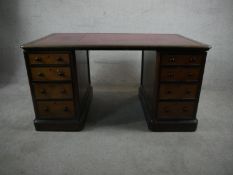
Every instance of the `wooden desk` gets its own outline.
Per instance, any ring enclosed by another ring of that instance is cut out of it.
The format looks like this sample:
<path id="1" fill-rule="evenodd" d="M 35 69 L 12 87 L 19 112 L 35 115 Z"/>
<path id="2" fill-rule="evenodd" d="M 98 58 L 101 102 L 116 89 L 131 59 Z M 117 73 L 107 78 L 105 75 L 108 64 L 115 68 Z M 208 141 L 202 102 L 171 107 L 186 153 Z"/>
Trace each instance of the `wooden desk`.
<path id="1" fill-rule="evenodd" d="M 142 50 L 141 84 L 139 90 L 139 96 L 144 110 L 148 128 L 153 131 L 195 131 L 198 123 L 196 116 L 205 63 L 207 52 L 210 48 L 210 46 L 187 38 L 179 35 L 171 34 L 127 34 L 63 33 L 52 34 L 37 40 L 21 46 L 23 48 L 31 92 L 36 116 L 34 122 L 36 130 L 43 131 L 80 131 L 84 126 L 86 118 L 92 97 L 92 90 L 90 78 L 89 56 L 88 50 Z"/>

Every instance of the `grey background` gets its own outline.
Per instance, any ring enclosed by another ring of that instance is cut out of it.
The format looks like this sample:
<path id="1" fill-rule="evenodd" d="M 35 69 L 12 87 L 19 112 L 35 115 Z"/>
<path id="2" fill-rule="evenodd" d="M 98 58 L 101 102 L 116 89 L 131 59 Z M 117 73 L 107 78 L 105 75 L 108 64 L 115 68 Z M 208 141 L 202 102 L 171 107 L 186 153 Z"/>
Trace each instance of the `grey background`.
<path id="1" fill-rule="evenodd" d="M 233 51 L 233 0 L 120 0 L 116 1 L 106 0 L 14 0 L 7 1 L 0 0 L 0 138 L 0 174 L 102 174 L 206 174 L 232 174 L 233 156 L 233 111 L 233 95 L 232 91 L 233 79 L 233 63 L 232 59 Z M 96 32 L 137 33 L 177 33 L 212 45 L 212 49 L 208 53 L 203 85 L 197 117 L 200 121 L 197 132 L 191 133 L 154 133 L 148 132 L 137 96 L 137 90 L 140 78 L 141 51 L 91 51 L 91 77 L 94 88 L 94 97 L 85 130 L 79 133 L 35 132 L 32 123 L 34 115 L 28 84 L 22 50 L 18 47 L 24 43 L 54 32 Z"/>

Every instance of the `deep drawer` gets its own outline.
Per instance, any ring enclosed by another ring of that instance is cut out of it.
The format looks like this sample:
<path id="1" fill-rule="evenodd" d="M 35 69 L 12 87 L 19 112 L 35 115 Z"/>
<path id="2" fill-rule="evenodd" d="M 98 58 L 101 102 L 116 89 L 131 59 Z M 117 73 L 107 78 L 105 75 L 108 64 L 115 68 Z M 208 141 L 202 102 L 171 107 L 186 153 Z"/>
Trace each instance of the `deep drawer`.
<path id="1" fill-rule="evenodd" d="M 163 82 L 160 86 L 159 97 L 161 99 L 195 99 L 197 96 L 198 88 L 198 84 L 186 84 L 182 83 L 176 84 L 178 83 L 173 84 L 169 83 L 163 84 Z"/>
<path id="2" fill-rule="evenodd" d="M 33 84 L 36 99 L 71 99 L 73 96 L 72 84 L 64 83 L 57 83 L 59 84 L 51 83 L 37 83 Z"/>
<path id="3" fill-rule="evenodd" d="M 158 109 L 158 118 L 161 119 L 192 119 L 194 115 L 196 104 L 197 103 L 193 101 L 191 102 L 159 102 Z"/>
<path id="4" fill-rule="evenodd" d="M 74 106 L 73 101 L 37 101 L 37 106 L 38 110 L 39 118 L 52 119 L 57 119 L 62 118 L 67 119 L 65 118 L 70 118 L 74 117 L 75 113 L 74 110 Z"/>

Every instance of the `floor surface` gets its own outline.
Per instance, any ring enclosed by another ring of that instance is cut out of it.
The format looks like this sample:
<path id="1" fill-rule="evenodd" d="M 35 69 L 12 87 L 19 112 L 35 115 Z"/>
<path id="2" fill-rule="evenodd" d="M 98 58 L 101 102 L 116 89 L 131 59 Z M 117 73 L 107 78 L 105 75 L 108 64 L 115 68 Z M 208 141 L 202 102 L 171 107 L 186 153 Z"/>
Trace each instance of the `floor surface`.
<path id="1" fill-rule="evenodd" d="M 9 84 L 0 86 L 0 175 L 24 174 L 29 175 L 35 174 L 42 175 L 69 175 L 73 174 L 80 175 L 143 175 L 161 174 L 172 175 L 220 175 L 233 175 L 233 95 L 232 91 L 213 91 L 205 89 L 202 90 L 200 102 L 197 117 L 199 121 L 197 132 L 152 132 L 148 131 L 141 106 L 137 94 L 137 89 L 108 89 L 94 88 L 94 96 L 87 122 L 85 129 L 81 132 L 35 132 L 32 121 L 34 117 L 33 109 L 28 84 Z"/>

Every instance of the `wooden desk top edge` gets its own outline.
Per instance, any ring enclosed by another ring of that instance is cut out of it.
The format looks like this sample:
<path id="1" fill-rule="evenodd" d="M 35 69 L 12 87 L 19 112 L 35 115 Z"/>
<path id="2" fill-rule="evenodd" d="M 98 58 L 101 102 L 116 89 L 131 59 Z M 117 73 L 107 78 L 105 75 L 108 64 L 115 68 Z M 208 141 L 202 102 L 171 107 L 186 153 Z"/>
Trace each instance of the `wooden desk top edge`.
<path id="1" fill-rule="evenodd" d="M 21 45 L 21 48 L 26 49 L 34 49 L 57 48 L 55 49 L 64 48 L 97 49 L 141 49 L 152 48 L 156 49 L 161 48 L 177 48 L 198 49 L 209 50 L 212 46 L 194 40 L 178 34 L 156 34 L 134 33 L 54 33 L 41 38 L 25 44 Z"/>

